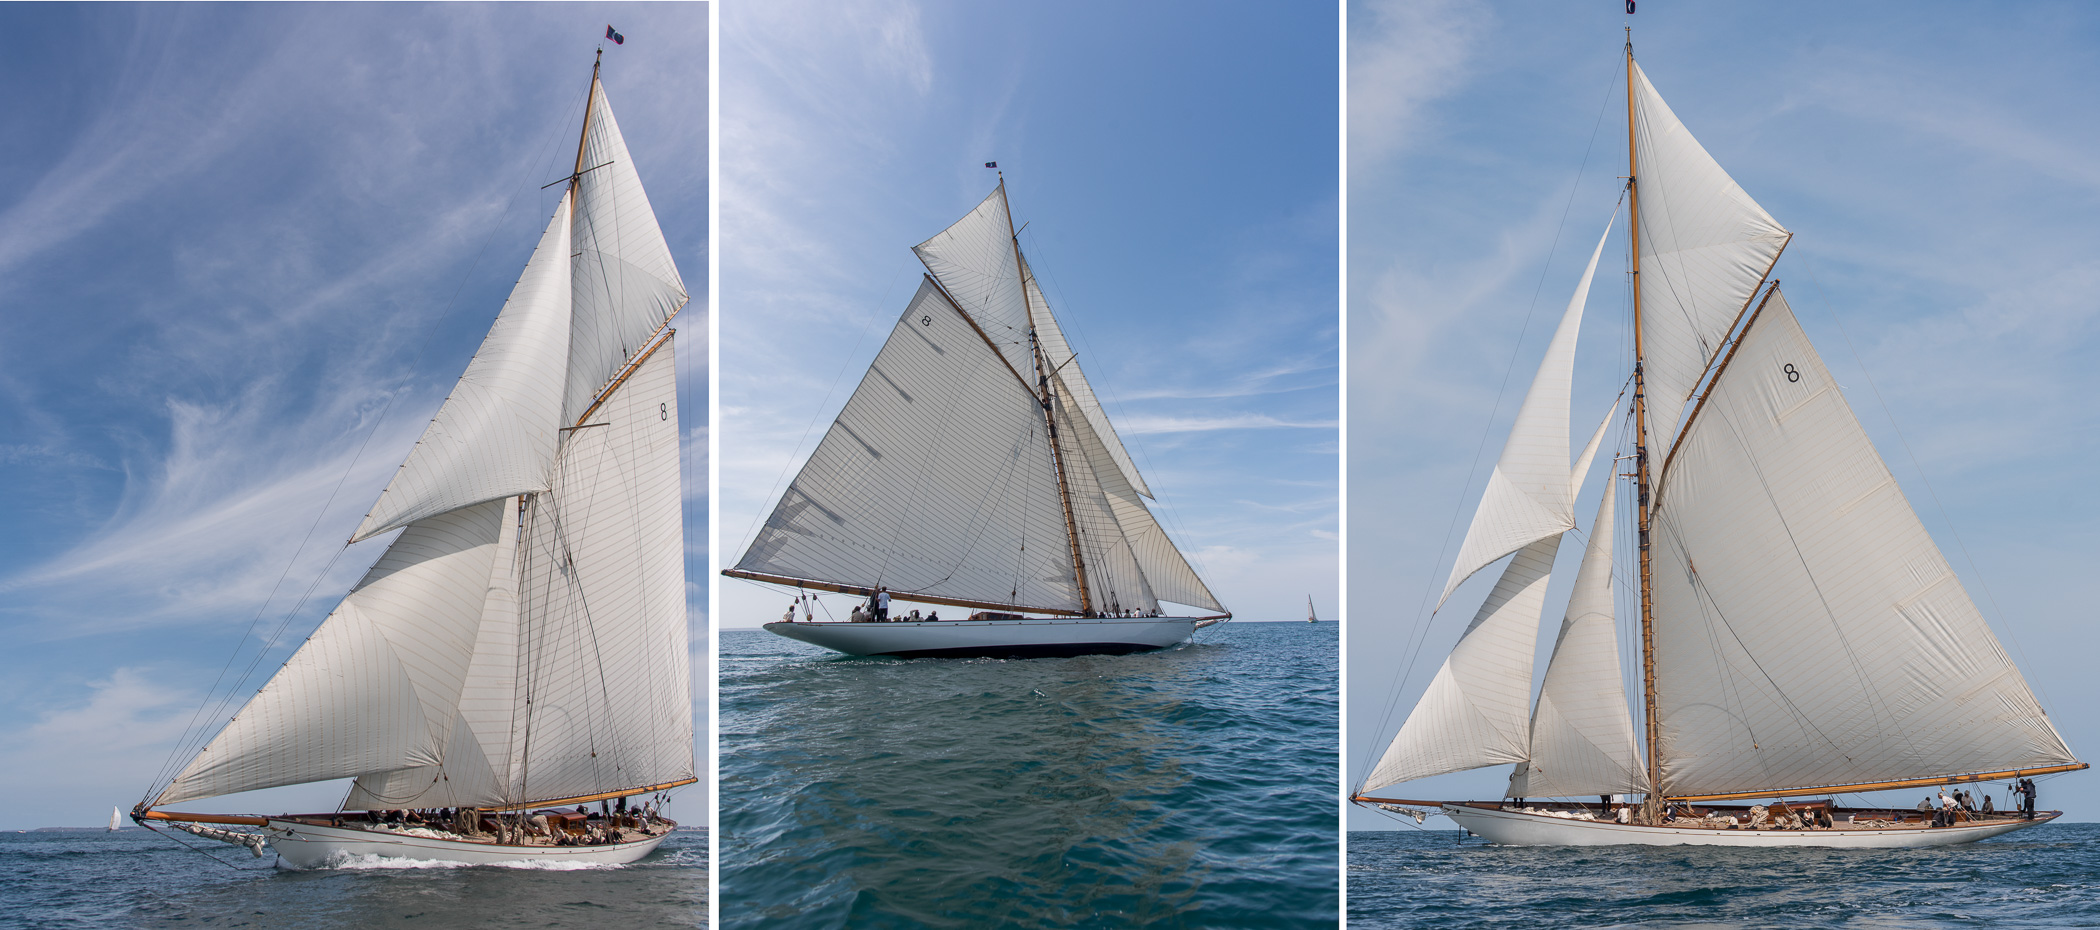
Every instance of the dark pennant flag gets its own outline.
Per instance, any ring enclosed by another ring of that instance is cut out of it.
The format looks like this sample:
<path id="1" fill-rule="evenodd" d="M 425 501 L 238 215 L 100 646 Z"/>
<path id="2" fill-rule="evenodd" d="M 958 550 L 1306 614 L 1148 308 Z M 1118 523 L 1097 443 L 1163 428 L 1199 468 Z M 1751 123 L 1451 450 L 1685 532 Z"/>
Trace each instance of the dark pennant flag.
<path id="1" fill-rule="evenodd" d="M 605 37 L 615 42 L 616 46 L 624 44 L 624 35 L 617 33 L 609 24 L 606 30 Z"/>
<path id="2" fill-rule="evenodd" d="M 998 167 L 996 162 L 986 162 L 985 165 L 986 168 L 996 168 Z"/>

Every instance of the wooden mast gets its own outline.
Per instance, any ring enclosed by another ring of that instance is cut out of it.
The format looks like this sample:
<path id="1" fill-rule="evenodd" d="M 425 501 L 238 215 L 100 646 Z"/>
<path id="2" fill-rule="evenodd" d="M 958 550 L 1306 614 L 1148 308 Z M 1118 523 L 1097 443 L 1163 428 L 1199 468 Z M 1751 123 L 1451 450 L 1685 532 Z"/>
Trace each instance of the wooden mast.
<path id="1" fill-rule="evenodd" d="M 1635 364 L 1633 409 L 1636 423 L 1636 474 L 1639 565 L 1640 620 L 1647 775 L 1650 787 L 1641 811 L 1643 821 L 1652 824 L 1661 821 L 1661 783 L 1655 663 L 1651 559 L 1651 501 L 1645 390 L 1640 275 L 1640 225 L 1634 68 L 1629 25 L 1626 29 L 1625 60 L 1627 86 L 1628 178 Z"/>
<path id="2" fill-rule="evenodd" d="M 1081 547 L 1070 499 L 1069 488 L 1054 416 L 1054 395 L 1050 387 L 1049 370 L 1042 355 L 1027 294 L 1026 276 L 1001 172 L 999 188 L 1002 204 L 1008 214 L 1010 238 L 1016 263 L 1016 273 L 1029 325 L 1029 337 L 1037 375 L 1038 399 L 1044 414 L 1068 537 L 1068 546 L 1078 588 L 1082 616 L 1091 616 L 1093 612 Z"/>

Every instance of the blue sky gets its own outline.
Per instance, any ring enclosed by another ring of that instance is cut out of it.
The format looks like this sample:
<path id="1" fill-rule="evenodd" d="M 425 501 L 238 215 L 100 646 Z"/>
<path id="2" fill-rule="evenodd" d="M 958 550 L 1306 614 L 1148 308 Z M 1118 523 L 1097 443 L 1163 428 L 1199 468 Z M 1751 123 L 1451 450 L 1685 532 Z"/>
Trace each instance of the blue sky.
<path id="1" fill-rule="evenodd" d="M 2089 669 L 2100 639 L 2090 619 L 2100 582 L 2088 564 L 2096 541 L 2090 463 L 2100 442 L 2100 371 L 2090 362 L 2100 345 L 2100 172 L 2090 154 L 2100 145 L 2100 10 L 2074 3 L 1653 4 L 1632 18 L 1636 56 L 1674 110 L 1745 189 L 1796 235 L 1775 275 L 1909 497 L 2076 753 L 2100 755 L 2100 682 Z M 1361 2 L 1350 5 L 1350 590 L 1348 779 L 1360 779 L 1427 683 L 1486 590 L 1476 579 L 1422 635 L 1420 607 L 1442 578 L 1547 337 L 1615 200 L 1625 165 L 1620 3 Z M 1616 390 L 1625 306 L 1622 233 L 1613 233 L 1592 294 L 1576 384 L 1576 431 L 1586 431 Z M 1508 771 L 1502 766 L 1392 788 L 1411 798 L 1498 797 Z M 2045 782 L 2042 800 L 2079 820 L 2100 819 L 2087 773 Z M 1580 548 L 1564 545 L 1548 615 L 1556 623 Z M 1390 827 L 1392 821 L 1352 809 L 1350 828 Z M 1587 525 L 1599 487 L 1593 481 L 1576 508 Z M 1409 670 L 1405 642 L 1420 634 L 1425 644 Z"/>
<path id="2" fill-rule="evenodd" d="M 705 475 L 707 223 L 707 11 L 705 5 L 110 6 L 0 6 L 0 70 L 13 102 L 0 113 L 0 573 L 0 740 L 10 748 L 0 774 L 0 828 L 94 823 L 137 800 L 253 619 L 270 629 L 306 597 L 246 688 L 256 688 L 379 553 L 385 541 L 341 546 L 470 358 L 531 250 L 561 191 L 538 187 L 567 173 L 597 38 L 611 21 L 628 39 L 607 51 L 604 82 L 694 301 L 682 317 L 680 357 L 692 475 Z M 329 809 L 342 797 L 340 784 L 203 803 L 222 809 Z M 705 480 L 688 484 L 688 537 L 695 577 L 705 583 Z M 703 820 L 705 793 L 686 791 L 677 813 Z M 696 645 L 704 645 L 704 597 L 693 597 Z"/>
<path id="3" fill-rule="evenodd" d="M 740 3 L 722 10 L 720 420 L 720 557 L 731 564 L 864 372 L 920 277 L 910 248 L 974 207 L 996 184 L 987 160 L 1003 167 L 1026 249 L 1137 465 L 1163 501 L 1162 520 L 1223 602 L 1244 620 L 1301 618 L 1306 594 L 1333 605 L 1338 579 L 1338 21 L 1316 6 L 1287 17 L 1268 4 Z M 724 579 L 717 611 L 724 628 L 751 627 L 778 617 L 787 598 L 750 583 Z"/>

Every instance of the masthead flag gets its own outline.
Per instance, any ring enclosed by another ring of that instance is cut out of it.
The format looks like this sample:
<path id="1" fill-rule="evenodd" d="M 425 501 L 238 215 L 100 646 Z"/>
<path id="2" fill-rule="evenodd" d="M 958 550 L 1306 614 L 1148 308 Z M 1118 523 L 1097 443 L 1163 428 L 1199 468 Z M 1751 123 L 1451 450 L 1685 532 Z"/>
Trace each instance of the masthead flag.
<path id="1" fill-rule="evenodd" d="M 606 29 L 605 38 L 614 41 L 616 45 L 624 44 L 624 36 L 616 31 L 609 24 Z"/>
<path id="2" fill-rule="evenodd" d="M 986 162 L 984 166 L 987 168 L 996 168 L 998 167 L 996 162 Z"/>

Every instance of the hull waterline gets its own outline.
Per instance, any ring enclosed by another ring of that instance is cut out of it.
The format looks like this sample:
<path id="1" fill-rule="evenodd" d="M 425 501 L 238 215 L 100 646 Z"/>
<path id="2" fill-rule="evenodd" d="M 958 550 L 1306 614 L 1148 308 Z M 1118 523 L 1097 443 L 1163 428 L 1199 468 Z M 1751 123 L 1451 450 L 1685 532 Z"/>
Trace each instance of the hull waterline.
<path id="1" fill-rule="evenodd" d="M 263 830 L 284 864 L 299 869 L 320 868 L 349 859 L 368 856 L 409 861 L 431 861 L 477 865 L 553 862 L 616 865 L 634 862 L 654 851 L 669 836 L 669 832 L 629 842 L 586 846 L 523 846 L 446 839 L 271 819 Z"/>
<path id="2" fill-rule="evenodd" d="M 1573 820 L 1512 810 L 1492 810 L 1456 804 L 1443 804 L 1439 811 L 1472 833 L 1498 845 L 1529 846 L 1608 846 L 1612 845 L 1849 848 L 1920 848 L 1970 843 L 2047 823 L 2060 816 L 2060 812 L 2037 813 L 2034 820 L 2009 819 L 1964 823 L 1946 827 L 1838 828 L 1810 830 L 1727 830 L 1697 827 L 1632 825 L 1606 821 Z"/>
<path id="3" fill-rule="evenodd" d="M 1152 618 L 1072 618 L 980 621 L 824 622 L 772 622 L 763 627 L 771 633 L 851 655 L 914 658 L 1033 658 L 1132 653 L 1167 648 L 1189 640 L 1195 630 L 1209 623 L 1195 618 Z"/>

